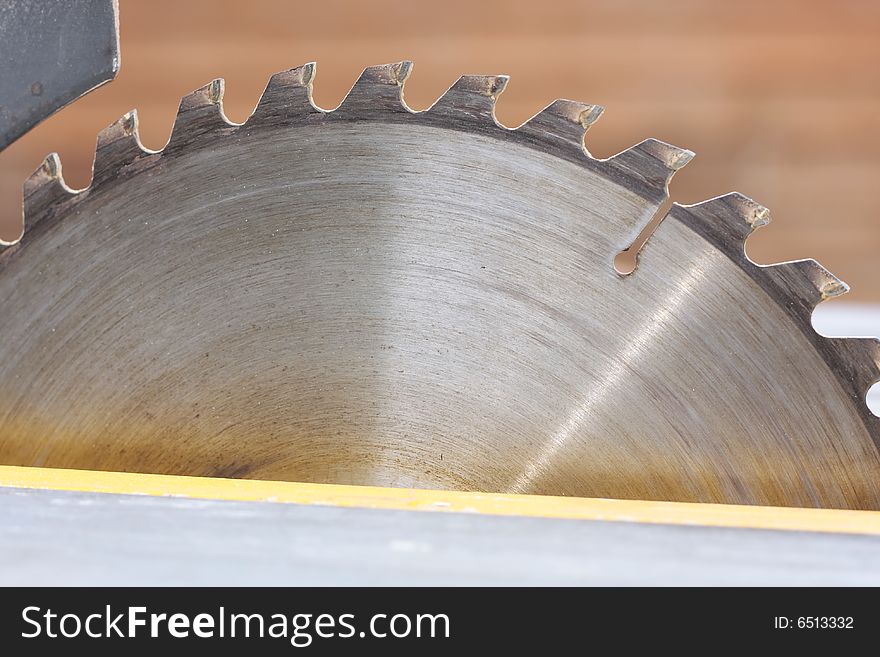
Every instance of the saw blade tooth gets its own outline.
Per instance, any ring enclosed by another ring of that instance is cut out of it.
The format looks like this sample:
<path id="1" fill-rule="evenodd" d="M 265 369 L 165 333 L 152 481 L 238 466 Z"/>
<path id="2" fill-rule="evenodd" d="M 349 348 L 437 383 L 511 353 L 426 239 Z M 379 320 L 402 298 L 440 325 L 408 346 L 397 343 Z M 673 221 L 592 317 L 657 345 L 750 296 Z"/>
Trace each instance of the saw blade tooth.
<path id="1" fill-rule="evenodd" d="M 745 241 L 754 230 L 768 224 L 771 218 L 769 210 L 750 198 L 738 192 L 733 192 L 690 205 L 674 203 L 670 213 L 675 215 L 678 220 L 684 223 L 734 260 L 740 262 L 745 260 Z"/>
<path id="2" fill-rule="evenodd" d="M 494 115 L 497 98 L 504 90 L 510 77 L 506 75 L 466 75 L 461 77 L 426 111 L 434 113 L 442 112 L 454 118 L 475 119 L 497 123 Z"/>
<path id="3" fill-rule="evenodd" d="M 276 125 L 283 124 L 294 118 L 300 118 L 306 115 L 323 111 L 313 103 L 313 81 L 317 65 L 312 62 L 304 65 L 274 74 L 270 79 L 253 113 L 247 122 L 248 127 Z"/>
<path id="4" fill-rule="evenodd" d="M 132 163 L 138 158 L 151 152 L 144 148 L 139 138 L 138 129 L 138 117 L 137 110 L 131 110 L 99 133 L 96 148 L 91 186 L 99 185 L 103 182 L 120 174 L 126 166 Z"/>
<path id="5" fill-rule="evenodd" d="M 772 265 L 769 267 L 785 268 L 797 270 L 803 279 L 811 284 L 810 296 L 815 305 L 827 299 L 840 296 L 849 292 L 849 286 L 814 259 L 805 259 Z"/>
<path id="6" fill-rule="evenodd" d="M 768 285 L 761 285 L 767 290 L 771 290 L 771 294 L 785 300 L 784 305 L 786 312 L 795 317 L 803 327 L 812 327 L 812 314 L 818 304 L 827 299 L 845 294 L 850 288 L 815 260 L 806 259 L 761 266 L 752 262 L 743 254 L 739 257 L 743 267 L 750 267 L 768 281 Z"/>
<path id="7" fill-rule="evenodd" d="M 339 106 L 334 110 L 342 115 L 353 112 L 359 115 L 381 112 L 410 112 L 403 99 L 403 91 L 405 82 L 412 70 L 412 62 L 407 61 L 393 63 L 368 67 L 364 70 Z"/>
<path id="8" fill-rule="evenodd" d="M 222 102 L 225 86 L 224 79 L 218 78 L 182 98 L 175 121 L 170 140 L 165 150 L 173 150 L 185 147 L 203 135 L 231 129 L 237 127 L 224 116 Z"/>
<path id="9" fill-rule="evenodd" d="M 11 243 L 4 243 L 6 247 L 16 244 L 44 217 L 59 204 L 77 195 L 77 191 L 67 186 L 63 179 L 61 162 L 58 154 L 53 152 L 47 156 L 41 164 L 25 181 L 23 187 L 24 202 L 23 207 L 24 223 L 22 235 Z"/>
<path id="10" fill-rule="evenodd" d="M 649 138 L 605 160 L 606 164 L 615 168 L 622 174 L 628 178 L 634 178 L 640 181 L 649 188 L 656 190 L 659 199 L 665 200 L 668 194 L 668 185 L 675 173 L 689 162 L 694 156 L 693 152 L 683 148 L 677 147 L 653 138 Z"/>
<path id="11" fill-rule="evenodd" d="M 582 103 L 563 99 L 557 99 L 552 103 L 517 128 L 520 133 L 528 135 L 534 134 L 536 138 L 547 139 L 574 144 L 578 148 L 584 149 L 584 137 L 590 126 L 598 120 L 604 111 L 603 106 Z"/>

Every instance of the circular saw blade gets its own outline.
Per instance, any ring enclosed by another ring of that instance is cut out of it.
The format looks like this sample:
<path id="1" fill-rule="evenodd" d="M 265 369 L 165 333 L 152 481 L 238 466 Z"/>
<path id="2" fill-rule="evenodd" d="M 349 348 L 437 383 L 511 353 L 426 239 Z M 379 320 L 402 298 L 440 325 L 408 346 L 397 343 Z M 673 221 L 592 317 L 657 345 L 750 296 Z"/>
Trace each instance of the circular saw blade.
<path id="1" fill-rule="evenodd" d="M 875 340 L 823 338 L 811 329 L 810 314 L 818 301 L 846 287 L 812 260 L 760 267 L 746 259 L 742 244 L 750 231 L 768 220 L 768 211 L 736 193 L 693 206 L 675 206 L 651 238 L 635 273 L 621 277 L 612 264 L 664 202 L 670 177 L 692 154 L 651 139 L 603 161 L 583 149 L 584 131 L 601 113 L 595 106 L 559 100 L 515 130 L 494 121 L 494 105 L 507 80 L 502 76 L 464 76 L 428 110 L 414 113 L 402 100 L 402 86 L 411 66 L 407 63 L 368 68 L 337 110 L 323 111 L 311 102 L 312 65 L 275 75 L 249 121 L 233 125 L 222 116 L 222 80 L 184 97 L 171 139 L 161 152 L 145 151 L 137 139 L 136 114 L 128 114 L 99 136 L 92 185 L 81 192 L 66 188 L 54 155 L 26 183 L 25 234 L 0 254 L 0 463 L 304 481 L 665 500 L 880 509 L 878 422 L 863 403 L 866 390 L 877 378 L 878 348 Z"/>

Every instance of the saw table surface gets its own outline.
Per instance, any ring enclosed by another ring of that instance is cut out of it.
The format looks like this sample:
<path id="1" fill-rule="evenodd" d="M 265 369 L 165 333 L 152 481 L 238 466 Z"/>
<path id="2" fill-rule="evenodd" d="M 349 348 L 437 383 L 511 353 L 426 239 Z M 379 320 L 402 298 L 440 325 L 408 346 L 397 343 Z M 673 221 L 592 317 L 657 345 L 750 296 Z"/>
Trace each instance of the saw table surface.
<path id="1" fill-rule="evenodd" d="M 102 473 L 0 467 L 0 583 L 5 585 L 750 585 L 880 585 L 880 513 L 509 496 Z M 85 488 L 120 492 L 87 492 Z"/>

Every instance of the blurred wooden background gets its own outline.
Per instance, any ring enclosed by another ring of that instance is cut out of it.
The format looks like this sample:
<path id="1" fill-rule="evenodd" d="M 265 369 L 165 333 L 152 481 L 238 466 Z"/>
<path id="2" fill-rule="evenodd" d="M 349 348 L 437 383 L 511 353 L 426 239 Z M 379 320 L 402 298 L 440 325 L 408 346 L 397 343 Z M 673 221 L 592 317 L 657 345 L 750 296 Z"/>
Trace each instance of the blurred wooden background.
<path id="1" fill-rule="evenodd" d="M 501 122 L 516 125 L 558 96 L 606 105 L 607 113 L 588 135 L 587 145 L 596 156 L 608 156 L 650 135 L 696 151 L 698 157 L 675 177 L 671 196 L 682 202 L 693 202 L 736 189 L 772 208 L 774 222 L 751 239 L 748 253 L 760 263 L 814 256 L 853 286 L 852 301 L 880 301 L 880 215 L 876 200 L 880 176 L 880 3 L 871 1 L 747 0 L 726 3 L 684 0 L 527 1 L 483 2 L 452 0 L 436 3 L 397 0 L 294 2 L 263 0 L 121 0 L 122 67 L 118 79 L 56 115 L 0 155 L 0 236 L 13 239 L 20 230 L 20 184 L 50 150 L 60 152 L 66 178 L 74 187 L 87 185 L 96 133 L 130 108 L 138 107 L 144 143 L 160 149 L 169 135 L 179 97 L 215 77 L 226 78 L 226 112 L 233 120 L 245 120 L 271 73 L 313 60 L 318 62 L 315 98 L 323 107 L 335 107 L 364 66 L 410 58 L 417 64 L 405 91 L 410 106 L 425 109 L 461 73 L 507 73 L 513 77 L 497 108 Z"/>

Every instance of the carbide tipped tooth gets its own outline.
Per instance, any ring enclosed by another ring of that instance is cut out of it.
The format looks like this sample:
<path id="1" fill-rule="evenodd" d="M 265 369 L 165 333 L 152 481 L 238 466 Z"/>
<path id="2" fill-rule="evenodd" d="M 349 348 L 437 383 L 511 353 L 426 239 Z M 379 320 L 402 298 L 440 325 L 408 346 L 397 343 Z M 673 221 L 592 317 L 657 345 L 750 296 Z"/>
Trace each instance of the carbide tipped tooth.
<path id="1" fill-rule="evenodd" d="M 50 153 L 43 162 L 25 181 L 23 186 L 24 204 L 24 230 L 25 234 L 55 205 L 73 196 L 75 192 L 64 183 L 60 159 L 57 153 Z"/>
<path id="2" fill-rule="evenodd" d="M 724 215 L 734 219 L 744 232 L 744 237 L 754 230 L 770 223 L 771 218 L 769 209 L 750 198 L 738 192 L 733 192 L 705 202 L 711 204 L 723 204 L 730 211 Z"/>
<path id="3" fill-rule="evenodd" d="M 435 103 L 428 111 L 435 112 L 440 112 L 454 116 L 494 121 L 494 112 L 497 98 L 504 91 L 510 76 L 502 75 L 489 76 L 467 75 L 459 78 Z"/>
<path id="4" fill-rule="evenodd" d="M 814 292 L 812 296 L 816 303 L 845 294 L 849 291 L 849 286 L 833 274 L 818 262 L 812 258 L 774 265 L 778 267 L 786 267 L 797 270 L 803 277 L 811 283 Z"/>
<path id="5" fill-rule="evenodd" d="M 674 146 L 656 139 L 649 138 L 610 158 L 607 163 L 621 170 L 624 175 L 637 178 L 649 187 L 656 189 L 665 199 L 669 183 L 676 171 L 685 166 L 695 156 L 692 151 Z"/>
<path id="6" fill-rule="evenodd" d="M 282 124 L 292 119 L 300 118 L 320 111 L 314 104 L 312 94 L 313 81 L 317 65 L 313 62 L 278 73 L 270 78 L 253 114 L 248 120 L 247 124 L 250 128 L 259 125 L 273 125 Z"/>
<path id="7" fill-rule="evenodd" d="M 374 114 L 378 112 L 410 112 L 403 101 L 403 90 L 405 82 L 412 69 L 412 63 L 408 61 L 367 67 L 359 77 L 336 111 L 345 114 L 355 113 L 359 114 Z"/>
<path id="8" fill-rule="evenodd" d="M 224 117 L 222 103 L 225 86 L 224 80 L 218 78 L 182 98 L 169 143 L 167 148 L 174 149 L 179 148 L 189 143 L 197 136 L 225 128 L 229 128 L 234 126 Z"/>
<path id="9" fill-rule="evenodd" d="M 807 326 L 811 325 L 811 316 L 816 306 L 824 300 L 843 295 L 849 291 L 849 286 L 815 260 L 811 259 L 799 260 L 779 263 L 757 268 L 761 273 L 772 281 L 772 287 L 779 290 L 780 299 L 786 299 L 786 310 L 797 316 L 803 325 Z M 758 267 L 748 262 L 747 266 Z"/>
<path id="10" fill-rule="evenodd" d="M 517 130 L 525 134 L 539 136 L 545 139 L 549 137 L 557 141 L 573 143 L 582 149 L 584 136 L 591 125 L 597 121 L 605 110 L 602 106 L 581 103 L 564 99 L 558 99 L 524 123 Z"/>
<path id="11" fill-rule="evenodd" d="M 402 61 L 402 62 L 366 67 L 353 87 L 355 88 L 362 86 L 381 85 L 393 88 L 398 88 L 402 87 L 411 72 L 413 65 L 411 61 Z"/>
<path id="12" fill-rule="evenodd" d="M 99 133 L 97 143 L 93 171 L 92 185 L 98 184 L 107 179 L 114 177 L 127 165 L 147 152 L 140 143 L 138 133 L 138 116 L 136 110 L 131 110 Z"/>
<path id="13" fill-rule="evenodd" d="M 733 192 L 691 205 L 682 205 L 675 203 L 670 213 L 736 261 L 744 260 L 744 241 L 756 229 L 768 224 L 770 220 L 769 210 L 753 200 L 737 192 Z"/>
<path id="14" fill-rule="evenodd" d="M 180 115 L 205 108 L 216 107 L 221 105 L 223 96 L 225 89 L 225 82 L 221 77 L 213 80 L 209 83 L 185 96 L 181 100 L 178 114 Z"/>

